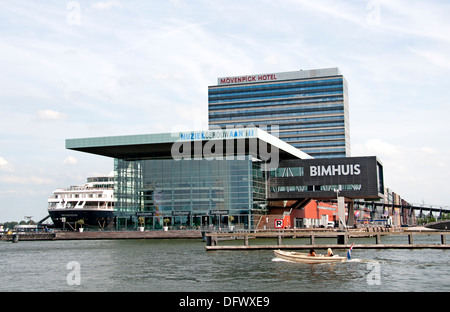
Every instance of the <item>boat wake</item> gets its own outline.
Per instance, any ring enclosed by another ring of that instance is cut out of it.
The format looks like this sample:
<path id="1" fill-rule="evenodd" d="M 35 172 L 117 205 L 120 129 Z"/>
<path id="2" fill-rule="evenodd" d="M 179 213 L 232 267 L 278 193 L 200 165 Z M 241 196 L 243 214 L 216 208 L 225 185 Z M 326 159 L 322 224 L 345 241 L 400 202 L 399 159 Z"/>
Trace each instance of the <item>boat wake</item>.
<path id="1" fill-rule="evenodd" d="M 294 261 L 292 261 L 276 257 L 271 260 L 274 262 L 285 262 L 294 263 Z"/>

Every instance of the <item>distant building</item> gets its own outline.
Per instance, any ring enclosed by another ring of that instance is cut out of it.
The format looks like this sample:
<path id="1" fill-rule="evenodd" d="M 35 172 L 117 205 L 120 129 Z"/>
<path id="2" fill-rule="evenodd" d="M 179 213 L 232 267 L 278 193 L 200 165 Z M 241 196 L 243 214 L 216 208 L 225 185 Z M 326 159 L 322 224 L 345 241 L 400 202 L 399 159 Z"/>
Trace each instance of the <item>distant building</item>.
<path id="1" fill-rule="evenodd" d="M 286 213 L 286 209 L 282 208 L 283 207 L 277 208 L 272 207 L 271 211 L 271 215 L 274 215 L 283 220 L 283 227 L 288 228 L 304 228 L 327 227 L 334 227 L 338 225 L 338 208 L 336 204 L 332 203 L 324 202 L 314 200 L 310 200 L 303 205 L 302 209 L 292 209 Z M 274 227 L 268 217 L 263 224 L 268 229 Z"/>
<path id="2" fill-rule="evenodd" d="M 258 128 L 245 129 L 183 132 L 94 138 L 72 139 L 66 141 L 66 148 L 114 158 L 114 169 L 116 178 L 114 212 L 115 228 L 120 229 L 136 228 L 139 219 L 144 219 L 145 228 L 156 230 L 163 229 L 163 222 L 175 229 L 187 228 L 202 228 L 211 226 L 226 227 L 232 223 L 237 228 L 254 228 L 255 215 L 267 214 L 266 193 L 266 173 L 263 167 L 272 162 L 277 165 L 280 159 L 306 159 L 312 157 Z"/>
<path id="3" fill-rule="evenodd" d="M 251 125 L 279 131 L 277 136 L 282 140 L 316 158 L 351 157 L 349 116 L 348 89 L 346 80 L 337 67 L 324 69 L 306 70 L 266 74 L 260 74 L 218 78 L 217 85 L 208 86 L 209 122 L 210 127 L 245 126 Z"/>

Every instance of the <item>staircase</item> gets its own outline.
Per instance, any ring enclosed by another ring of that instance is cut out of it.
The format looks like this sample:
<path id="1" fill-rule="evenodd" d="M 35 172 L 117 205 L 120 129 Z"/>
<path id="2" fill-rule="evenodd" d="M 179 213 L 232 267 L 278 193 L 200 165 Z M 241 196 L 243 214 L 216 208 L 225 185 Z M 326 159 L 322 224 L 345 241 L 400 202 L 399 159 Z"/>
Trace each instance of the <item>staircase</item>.
<path id="1" fill-rule="evenodd" d="M 265 229 L 275 229 L 275 225 L 274 227 L 275 221 L 277 219 L 283 219 L 283 214 L 271 214 L 267 215 L 263 215 L 261 220 L 257 226 L 257 230 L 264 230 L 264 225 L 265 227 Z"/>

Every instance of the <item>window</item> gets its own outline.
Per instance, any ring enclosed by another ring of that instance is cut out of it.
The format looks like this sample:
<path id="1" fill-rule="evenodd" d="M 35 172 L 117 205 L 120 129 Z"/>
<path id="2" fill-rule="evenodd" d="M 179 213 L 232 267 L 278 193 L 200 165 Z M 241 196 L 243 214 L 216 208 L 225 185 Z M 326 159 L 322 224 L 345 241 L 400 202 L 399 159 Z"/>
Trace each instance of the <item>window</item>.
<path id="1" fill-rule="evenodd" d="M 275 170 L 273 170 L 270 172 L 270 176 L 273 177 L 299 177 L 304 176 L 304 168 L 302 167 L 280 167 Z"/>

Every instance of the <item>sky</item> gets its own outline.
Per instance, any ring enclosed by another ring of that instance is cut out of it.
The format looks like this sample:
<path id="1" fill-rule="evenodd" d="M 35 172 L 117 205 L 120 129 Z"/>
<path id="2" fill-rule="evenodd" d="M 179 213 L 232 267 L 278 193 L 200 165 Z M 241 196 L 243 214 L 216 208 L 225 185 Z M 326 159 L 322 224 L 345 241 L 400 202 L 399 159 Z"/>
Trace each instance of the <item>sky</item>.
<path id="1" fill-rule="evenodd" d="M 310 0 L 197 0 L 145 1 L 141 0 L 79 1 L 4 1 L 0 2 L 0 222 L 24 220 L 25 215 L 38 221 L 47 215 L 47 200 L 55 189 L 84 183 L 87 177 L 112 172 L 113 159 L 65 149 L 65 139 L 207 129 L 208 112 L 207 95 L 208 86 L 217 84 L 217 77 L 338 67 L 349 85 L 351 156 L 378 156 L 384 165 L 384 184 L 409 202 L 450 207 L 450 126 L 450 2 L 446 0 Z"/>

